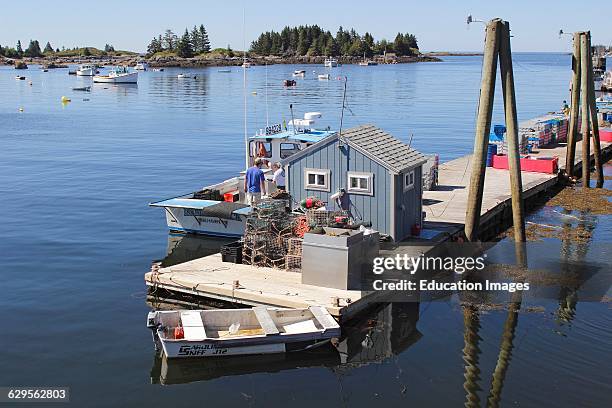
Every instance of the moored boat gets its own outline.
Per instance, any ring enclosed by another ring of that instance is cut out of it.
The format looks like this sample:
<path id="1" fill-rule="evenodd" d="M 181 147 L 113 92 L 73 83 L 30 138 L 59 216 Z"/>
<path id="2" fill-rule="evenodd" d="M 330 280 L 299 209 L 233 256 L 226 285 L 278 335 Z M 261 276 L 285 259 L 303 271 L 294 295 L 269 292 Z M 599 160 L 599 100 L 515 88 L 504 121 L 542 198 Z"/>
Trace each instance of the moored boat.
<path id="1" fill-rule="evenodd" d="M 95 64 L 81 64 L 76 71 L 76 75 L 79 76 L 92 76 L 96 75 L 97 71 L 97 68 Z"/>
<path id="2" fill-rule="evenodd" d="M 306 72 L 305 70 L 295 70 L 293 74 L 293 76 L 298 76 L 302 77 L 305 76 Z"/>
<path id="3" fill-rule="evenodd" d="M 605 92 L 610 91 L 612 91 L 612 71 L 606 71 L 603 76 L 601 84 L 601 90 Z"/>
<path id="4" fill-rule="evenodd" d="M 338 62 L 337 59 L 331 57 L 325 59 L 324 66 L 330 68 L 336 67 L 338 66 Z"/>
<path id="5" fill-rule="evenodd" d="M 157 202 L 150 203 L 149 206 L 164 208 L 169 231 L 225 237 L 243 237 L 247 217 L 252 209 L 247 203 L 244 187 L 245 170 L 238 175 L 216 184 L 203 187 L 200 191 L 193 192 Z M 285 159 L 307 147 L 323 140 L 337 132 L 329 129 L 321 130 L 314 127 L 316 119 L 323 117 L 320 112 L 309 112 L 304 114 L 304 119 L 291 120 L 284 129 L 280 123 L 267 126 L 248 139 L 248 162 L 250 167 L 257 157 L 262 158 L 266 164 L 263 168 L 268 193 L 273 190 L 271 164 Z"/>
<path id="6" fill-rule="evenodd" d="M 138 71 L 138 70 L 145 71 L 148 69 L 148 63 L 144 61 L 138 61 L 135 65 L 134 69 Z"/>
<path id="7" fill-rule="evenodd" d="M 309 349 L 325 344 L 333 338 L 339 338 L 341 333 L 339 325 L 324 307 L 312 306 L 308 308 L 296 309 L 287 309 L 260 307 L 249 309 L 181 310 L 148 312 L 147 327 L 153 331 L 153 339 L 157 349 L 161 349 L 167 358 L 219 357 L 224 356 L 282 353 Z"/>
<path id="8" fill-rule="evenodd" d="M 319 74 L 318 77 L 319 80 L 329 80 L 331 78 L 330 74 Z"/>
<path id="9" fill-rule="evenodd" d="M 137 83 L 138 77 L 138 72 L 129 72 L 127 67 L 117 67 L 112 70 L 106 75 L 95 75 L 93 78 L 93 82 L 98 83 L 125 84 L 131 83 L 133 84 Z"/>

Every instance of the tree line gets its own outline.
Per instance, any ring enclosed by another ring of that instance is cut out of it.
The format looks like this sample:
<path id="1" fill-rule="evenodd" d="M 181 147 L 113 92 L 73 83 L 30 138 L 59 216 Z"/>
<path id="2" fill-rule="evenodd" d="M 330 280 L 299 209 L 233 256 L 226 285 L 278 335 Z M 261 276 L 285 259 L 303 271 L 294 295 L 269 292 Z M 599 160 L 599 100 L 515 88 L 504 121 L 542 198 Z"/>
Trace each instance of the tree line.
<path id="1" fill-rule="evenodd" d="M 147 48 L 147 54 L 152 55 L 156 53 L 166 51 L 175 52 L 179 57 L 188 58 L 211 51 L 210 41 L 206 30 L 203 24 L 198 27 L 194 26 L 190 32 L 186 27 L 184 34 L 179 38 L 172 30 L 168 29 L 165 32 L 152 39 Z"/>
<path id="2" fill-rule="evenodd" d="M 62 45 L 61 51 L 59 48 L 54 49 L 48 41 L 42 51 L 38 40 L 30 40 L 28 47 L 24 51 L 20 40 L 18 40 L 16 45 L 14 48 L 7 46 L 4 47 L 0 46 L 0 56 L 3 56 L 7 58 L 18 59 L 25 57 L 34 58 L 52 55 L 58 53 L 72 50 L 74 51 L 81 50 L 78 46 L 71 49 L 68 49 Z M 116 51 L 112 45 L 106 44 L 104 48 L 104 53 L 112 53 Z M 89 48 L 85 47 L 81 52 L 84 56 L 92 55 Z"/>
<path id="3" fill-rule="evenodd" d="M 271 31 L 262 33 L 257 40 L 252 42 L 250 51 L 259 55 L 292 56 L 360 56 L 364 54 L 368 57 L 386 52 L 392 52 L 400 56 L 414 55 L 418 53 L 418 45 L 416 37 L 412 34 L 406 33 L 398 33 L 392 42 L 385 39 L 376 41 L 371 34 L 367 32 L 362 36 L 353 29 L 347 30 L 340 26 L 335 36 L 329 31 L 325 31 L 317 25 L 304 25 L 306 26 L 292 27 L 287 26 L 279 32 Z"/>

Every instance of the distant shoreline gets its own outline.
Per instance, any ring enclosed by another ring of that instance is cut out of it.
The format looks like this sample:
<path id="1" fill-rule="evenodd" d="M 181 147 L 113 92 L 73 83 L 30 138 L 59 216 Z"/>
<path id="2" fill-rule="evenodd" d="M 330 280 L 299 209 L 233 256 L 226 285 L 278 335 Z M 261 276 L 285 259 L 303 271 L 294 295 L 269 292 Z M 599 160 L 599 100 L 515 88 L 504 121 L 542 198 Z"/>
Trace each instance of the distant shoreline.
<path id="1" fill-rule="evenodd" d="M 481 52 L 464 52 L 442 51 L 436 51 L 434 52 L 425 52 L 424 55 L 429 56 L 435 57 L 446 56 L 481 56 L 484 54 Z"/>
<path id="2" fill-rule="evenodd" d="M 204 56 L 192 58 L 182 58 L 174 56 L 164 56 L 149 58 L 131 56 L 95 57 L 51 57 L 12 59 L 0 58 L 0 65 L 12 65 L 21 62 L 31 65 L 41 65 L 50 68 L 67 68 L 68 66 L 87 62 L 103 65 L 121 65 L 134 66 L 137 61 L 145 61 L 152 67 L 179 67 L 188 68 L 207 67 L 240 66 L 244 63 L 241 57 Z M 263 65 L 290 64 L 308 64 L 323 65 L 326 58 L 322 56 L 310 57 L 306 56 L 298 57 L 252 56 L 246 59 L 252 66 Z M 440 62 L 442 60 L 429 54 L 423 54 L 418 56 L 401 56 L 389 59 L 386 63 Z M 339 64 L 357 64 L 362 61 L 363 57 L 349 57 L 337 57 Z M 380 64 L 385 64 L 383 56 L 378 56 L 375 60 Z"/>

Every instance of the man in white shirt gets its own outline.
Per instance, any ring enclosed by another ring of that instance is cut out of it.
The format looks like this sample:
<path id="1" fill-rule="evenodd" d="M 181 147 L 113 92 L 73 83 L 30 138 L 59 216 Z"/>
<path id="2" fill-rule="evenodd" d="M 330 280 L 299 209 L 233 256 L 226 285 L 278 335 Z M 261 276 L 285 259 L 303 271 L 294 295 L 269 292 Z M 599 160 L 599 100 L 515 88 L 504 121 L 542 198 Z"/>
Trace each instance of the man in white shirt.
<path id="1" fill-rule="evenodd" d="M 280 163 L 277 162 L 272 165 L 272 168 L 274 172 L 272 181 L 273 181 L 277 188 L 277 189 L 285 191 L 285 172 Z"/>

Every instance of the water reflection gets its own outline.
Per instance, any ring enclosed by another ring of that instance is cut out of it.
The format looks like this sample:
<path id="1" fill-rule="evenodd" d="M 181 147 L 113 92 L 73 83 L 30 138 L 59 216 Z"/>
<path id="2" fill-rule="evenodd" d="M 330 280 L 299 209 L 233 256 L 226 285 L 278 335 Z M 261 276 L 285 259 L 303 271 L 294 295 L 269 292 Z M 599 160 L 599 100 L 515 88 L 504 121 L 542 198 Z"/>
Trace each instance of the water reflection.
<path id="1" fill-rule="evenodd" d="M 376 305 L 360 319 L 349 323 L 343 327 L 342 337 L 332 343 L 311 351 L 270 355 L 252 356 L 240 356 L 228 358 L 176 359 L 168 359 L 156 354 L 151 371 L 151 383 L 166 385 L 208 380 L 216 378 L 256 373 L 273 373 L 307 367 L 326 367 L 335 372 L 340 378 L 351 370 L 372 363 L 384 361 L 403 352 L 423 337 L 416 327 L 419 315 L 419 303 L 388 303 Z"/>
<path id="2" fill-rule="evenodd" d="M 226 244 L 235 240 L 230 238 L 222 238 L 203 236 L 188 234 L 168 234 L 167 254 L 163 260 L 159 261 L 161 267 L 167 267 L 186 262 L 199 258 L 214 254 L 219 252 L 221 247 Z"/>

